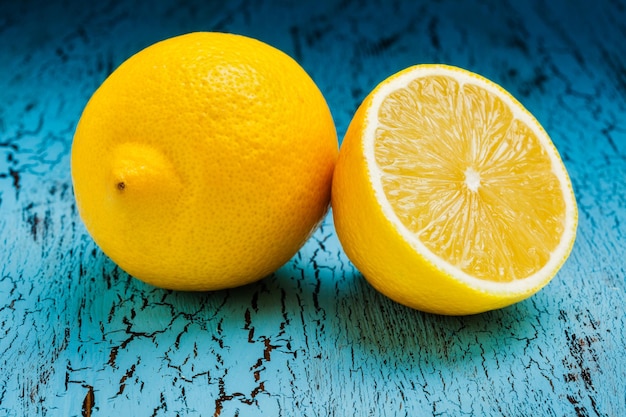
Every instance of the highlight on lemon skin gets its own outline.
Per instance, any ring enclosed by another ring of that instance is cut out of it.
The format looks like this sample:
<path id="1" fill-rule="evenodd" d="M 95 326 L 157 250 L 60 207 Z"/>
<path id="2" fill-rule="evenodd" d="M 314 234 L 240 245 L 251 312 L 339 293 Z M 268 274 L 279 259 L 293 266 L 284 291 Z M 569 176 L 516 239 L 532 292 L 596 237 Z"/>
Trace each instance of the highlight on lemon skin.
<path id="1" fill-rule="evenodd" d="M 156 286 L 179 290 L 203 291 L 240 286 L 261 279 L 280 267 L 298 251 L 326 214 L 330 203 L 331 179 L 338 153 L 338 143 L 333 119 L 322 93 L 304 69 L 288 55 L 259 40 L 227 33 L 196 32 L 171 38 L 155 43 L 126 60 L 97 89 L 83 111 L 74 136 L 71 159 L 72 178 L 78 210 L 87 230 L 105 254 L 132 276 Z"/>
<path id="2" fill-rule="evenodd" d="M 337 234 L 349 258 L 375 288 L 396 301 L 416 309 L 442 314 L 470 314 L 500 308 L 527 298 L 541 289 L 553 278 L 568 257 L 575 239 L 577 223 L 577 208 L 570 180 L 556 148 L 541 125 L 520 103 L 501 87 L 481 76 L 459 68 L 442 65 L 418 65 L 397 73 L 381 83 L 368 95 L 355 114 L 343 141 L 333 180 L 332 205 Z"/>

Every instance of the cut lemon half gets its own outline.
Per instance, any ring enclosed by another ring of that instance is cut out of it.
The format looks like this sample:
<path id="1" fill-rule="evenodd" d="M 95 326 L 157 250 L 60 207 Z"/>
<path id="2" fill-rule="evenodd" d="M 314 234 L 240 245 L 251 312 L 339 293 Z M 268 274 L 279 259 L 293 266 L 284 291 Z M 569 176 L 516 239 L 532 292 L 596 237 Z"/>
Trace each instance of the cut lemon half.
<path id="1" fill-rule="evenodd" d="M 374 288 L 397 302 L 419 310 L 446 315 L 472 314 L 500 308 L 527 298 L 541 289 L 554 277 L 571 252 L 577 229 L 577 207 L 570 179 L 556 148 L 537 120 L 513 97 L 501 87 L 483 77 L 460 68 L 443 65 L 418 65 L 406 69 L 383 81 L 368 95 L 355 114 L 343 141 L 333 180 L 332 198 L 333 216 L 338 237 L 348 257 Z"/>

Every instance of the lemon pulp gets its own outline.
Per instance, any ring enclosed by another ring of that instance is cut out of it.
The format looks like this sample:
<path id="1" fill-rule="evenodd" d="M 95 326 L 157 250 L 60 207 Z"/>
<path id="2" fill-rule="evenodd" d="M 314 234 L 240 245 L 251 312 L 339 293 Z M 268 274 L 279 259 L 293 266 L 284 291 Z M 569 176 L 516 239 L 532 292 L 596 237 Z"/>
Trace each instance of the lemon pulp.
<path id="1" fill-rule="evenodd" d="M 379 110 L 375 144 L 375 159 L 382 173 L 381 180 L 386 197 L 403 225 L 437 256 L 473 276 L 484 280 L 509 281 L 528 277 L 542 268 L 560 241 L 565 219 L 565 204 L 558 180 L 552 169 L 550 158 L 534 133 L 523 121 L 516 119 L 511 110 L 497 95 L 471 84 L 463 84 L 445 75 L 413 80 L 407 87 L 396 90 L 384 99 Z"/>

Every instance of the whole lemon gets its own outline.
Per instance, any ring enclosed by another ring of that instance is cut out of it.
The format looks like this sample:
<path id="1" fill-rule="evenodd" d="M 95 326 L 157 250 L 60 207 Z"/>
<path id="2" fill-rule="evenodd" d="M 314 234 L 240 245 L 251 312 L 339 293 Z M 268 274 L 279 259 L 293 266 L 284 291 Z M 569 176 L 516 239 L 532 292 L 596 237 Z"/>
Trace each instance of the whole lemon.
<path id="1" fill-rule="evenodd" d="M 315 83 L 300 65 L 285 53 L 258 40 L 236 34 L 197 32 L 174 37 L 155 43 L 126 60 L 98 88 L 85 107 L 75 132 L 71 157 L 72 179 L 78 211 L 89 233 L 105 254 L 132 276 L 156 286 L 170 289 L 204 291 L 240 286 L 261 279 L 288 261 L 310 236 L 328 211 L 332 176 L 338 152 L 336 129 L 326 101 Z"/>

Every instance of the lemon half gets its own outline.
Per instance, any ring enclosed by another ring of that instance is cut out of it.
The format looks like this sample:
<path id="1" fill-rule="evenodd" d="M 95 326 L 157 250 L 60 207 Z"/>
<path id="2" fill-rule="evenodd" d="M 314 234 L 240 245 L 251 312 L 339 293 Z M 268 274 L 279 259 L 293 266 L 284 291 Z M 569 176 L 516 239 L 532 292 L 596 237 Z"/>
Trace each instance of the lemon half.
<path id="1" fill-rule="evenodd" d="M 397 302 L 422 311 L 452 315 L 477 313 L 503 307 L 527 298 L 541 289 L 554 277 L 569 255 L 575 240 L 577 224 L 577 206 L 570 179 L 557 150 L 545 130 L 523 105 L 497 84 L 464 69 L 443 65 L 416 65 L 385 79 L 368 95 L 355 114 L 343 141 L 333 179 L 332 200 L 334 221 L 338 236 L 349 258 L 375 288 Z"/>

